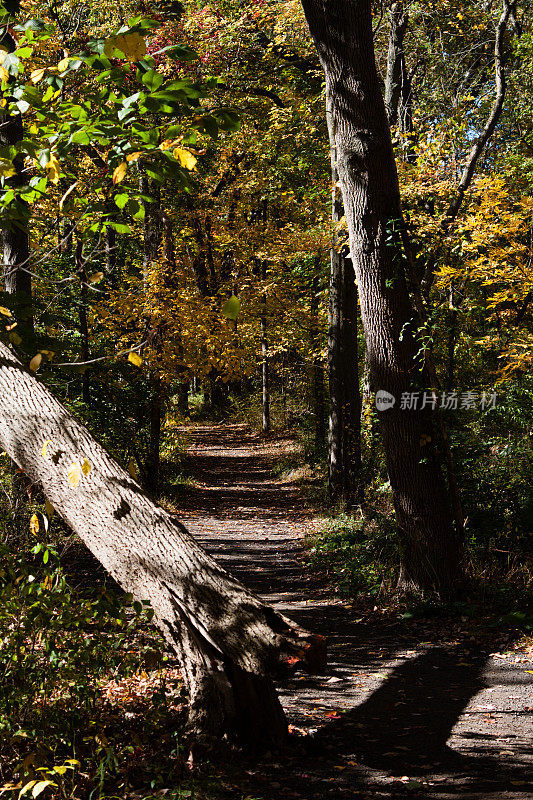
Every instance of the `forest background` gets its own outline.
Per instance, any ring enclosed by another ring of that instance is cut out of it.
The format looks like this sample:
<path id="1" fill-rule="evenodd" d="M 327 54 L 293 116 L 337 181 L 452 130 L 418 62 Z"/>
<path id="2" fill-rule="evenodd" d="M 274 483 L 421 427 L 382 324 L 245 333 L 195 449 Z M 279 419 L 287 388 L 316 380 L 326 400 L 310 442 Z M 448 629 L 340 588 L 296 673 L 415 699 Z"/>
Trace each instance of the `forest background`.
<path id="1" fill-rule="evenodd" d="M 289 427 L 300 439 L 316 501 L 336 510 L 311 552 L 315 567 L 326 571 L 340 593 L 390 598 L 401 577 L 402 556 L 373 392 L 365 359 L 365 341 L 348 254 L 348 232 L 332 168 L 323 75 L 300 2 L 241 2 L 213 3 L 37 3 L 5 4 L 2 49 L 1 200 L 5 282 L 1 300 L 2 338 L 150 494 L 164 503 L 166 487 L 187 483 L 180 465 L 184 425 L 199 418 L 246 420 L 266 435 Z M 400 269 L 411 269 L 410 294 L 424 305 L 417 330 L 418 362 L 430 366 L 453 457 L 453 484 L 459 486 L 464 536 L 463 570 L 469 581 L 525 627 L 529 620 L 525 594 L 531 583 L 532 482 L 532 223 L 533 139 L 531 93 L 533 49 L 528 3 L 438 2 L 429 9 L 418 3 L 379 5 L 373 9 L 375 50 L 396 157 L 405 222 L 411 245 L 402 251 Z M 66 614 L 74 591 L 60 571 L 57 549 L 69 531 L 4 454 L 2 461 L 2 525 L 6 632 L 14 615 L 50 630 L 43 640 L 50 670 L 60 657 L 53 641 L 62 624 L 51 594 Z M 112 637 L 113 625 L 137 626 L 130 612 L 109 595 L 85 598 L 87 618 Z M 10 700 L 20 709 L 51 680 L 36 669 L 23 694 Z M 94 669 L 104 674 L 113 656 L 92 639 Z M 14 685 L 26 630 L 19 629 L 15 659 L 8 657 Z M 36 559 L 43 574 L 36 618 L 33 573 Z M 71 486 L 82 480 L 83 465 L 72 465 Z M 25 598 L 13 593 L 14 580 L 27 586 Z M 91 676 L 80 695 L 94 693 Z M 60 761 L 67 775 L 78 765 Z M 108 755 L 105 744 L 94 743 L 95 751 Z M 151 639 L 144 650 L 159 651 Z"/>

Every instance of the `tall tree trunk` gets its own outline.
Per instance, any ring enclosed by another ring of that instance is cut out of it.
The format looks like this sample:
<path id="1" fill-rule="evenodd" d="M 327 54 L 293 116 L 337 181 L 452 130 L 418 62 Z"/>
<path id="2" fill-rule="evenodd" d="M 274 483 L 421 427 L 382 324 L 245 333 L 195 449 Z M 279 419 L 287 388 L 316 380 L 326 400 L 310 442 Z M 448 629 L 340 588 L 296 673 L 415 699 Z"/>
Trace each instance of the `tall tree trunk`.
<path id="1" fill-rule="evenodd" d="M 410 136 L 413 130 L 412 119 L 412 84 L 414 71 L 409 73 L 406 64 L 404 40 L 407 33 L 409 18 L 401 0 L 392 3 L 389 10 L 390 28 L 385 89 L 385 106 L 389 125 L 395 125 L 404 136 L 399 149 L 402 158 L 406 161 L 412 161 L 416 156 Z"/>
<path id="2" fill-rule="evenodd" d="M 148 450 L 144 471 L 144 483 L 147 490 L 156 498 L 159 490 L 160 468 L 160 446 L 163 408 L 164 404 L 162 395 L 163 387 L 157 369 L 152 369 L 147 376 L 149 398 L 148 403 L 149 437 Z M 161 191 L 159 185 L 152 181 L 147 176 L 141 175 L 140 187 L 143 194 L 152 197 L 153 202 L 145 204 L 143 255 L 143 268 L 145 287 L 148 283 L 152 264 L 157 261 L 163 233 L 162 224 L 164 220 L 161 211 Z M 147 320 L 148 325 L 152 327 L 152 320 Z"/>
<path id="3" fill-rule="evenodd" d="M 445 385 L 446 390 L 449 391 L 454 387 L 455 381 L 455 352 L 457 340 L 458 328 L 458 309 L 456 306 L 456 302 L 453 282 L 450 282 L 449 293 L 449 301 L 450 317 L 448 333 L 447 358 L 447 365 Z"/>
<path id="4" fill-rule="evenodd" d="M 12 310 L 17 326 L 16 332 L 21 336 L 24 345 L 28 346 L 34 334 L 34 321 L 32 303 L 32 280 L 30 270 L 30 247 L 28 227 L 30 212 L 30 206 L 23 200 L 19 198 L 9 205 L 14 217 L 2 223 L 2 252 L 3 260 L 2 275 L 5 292 L 14 296 L 15 304 Z M 10 465 L 11 485 L 11 539 L 19 542 L 22 536 L 24 511 L 28 508 L 25 499 L 25 478 L 12 460 Z M 0 114 L 0 147 L 7 147 L 15 145 L 22 140 L 24 135 L 22 117 Z M 5 182 L 16 191 L 27 183 L 23 173 L 24 161 L 20 155 L 13 160 L 15 174 Z M 17 45 L 10 34 L 4 34 L 2 43 L 12 52 Z"/>
<path id="5" fill-rule="evenodd" d="M 148 451 L 145 468 L 145 484 L 147 489 L 153 496 L 157 496 L 160 480 L 160 451 L 162 419 L 163 410 L 161 381 L 157 373 L 154 372 L 149 375 L 149 390 L 150 394 L 149 403 L 149 434 Z"/>
<path id="6" fill-rule="evenodd" d="M 17 295 L 18 314 L 16 314 L 20 334 L 24 339 L 24 333 L 31 335 L 33 331 L 32 296 L 32 283 L 30 271 L 30 253 L 28 227 L 29 215 L 29 205 L 23 200 L 19 198 L 10 205 L 15 217 L 5 221 L 2 226 L 3 264 L 3 278 L 6 293 Z M 5 147 L 15 145 L 23 139 L 23 128 L 21 116 L 0 115 L 0 146 Z M 24 186 L 26 182 L 23 172 L 24 165 L 22 157 L 18 156 L 13 161 L 16 172 L 7 182 L 14 189 Z"/>
<path id="7" fill-rule="evenodd" d="M 459 576 L 459 547 L 454 533 L 447 489 L 437 448 L 438 426 L 431 405 L 414 409 L 402 408 L 401 398 L 430 388 L 420 359 L 421 345 L 415 313 L 408 292 L 400 243 L 395 232 L 402 221 L 398 181 L 388 123 L 374 59 L 370 0 L 301 0 L 326 77 L 326 90 L 331 106 L 331 123 L 337 151 L 337 165 L 350 241 L 351 256 L 358 284 L 372 386 L 395 397 L 395 404 L 379 411 L 388 471 L 403 551 L 401 585 L 419 590 L 434 589 L 444 594 L 452 592 Z"/>
<path id="8" fill-rule="evenodd" d="M 279 744 L 286 736 L 286 720 L 269 676 L 298 658 L 310 668 L 322 669 L 325 661 L 324 642 L 283 617 L 250 592 L 206 554 L 177 519 L 155 505 L 132 478 L 108 454 L 88 432 L 14 356 L 6 346 L 0 343 L 0 444 L 35 484 L 40 484 L 49 502 L 80 537 L 116 581 L 139 600 L 149 600 L 155 613 L 154 619 L 169 645 L 181 660 L 184 676 L 190 695 L 190 729 L 198 743 L 214 744 L 225 732 L 251 744 Z"/>
<path id="9" fill-rule="evenodd" d="M 187 416 L 189 412 L 189 405 L 188 401 L 189 393 L 189 381 L 183 381 L 178 385 L 177 394 L 177 408 L 179 413 L 183 416 Z"/>
<path id="10" fill-rule="evenodd" d="M 269 364 L 267 328 L 267 318 L 263 314 L 260 321 L 261 329 L 261 351 L 262 355 L 261 366 L 262 392 L 262 432 L 267 434 L 270 430 L 270 397 Z"/>
<path id="11" fill-rule="evenodd" d="M 177 290 L 179 286 L 175 248 L 173 220 L 169 214 L 162 209 L 161 218 L 164 237 L 164 254 L 166 263 L 165 276 L 165 285 L 171 289 Z M 188 415 L 189 408 L 188 403 L 189 389 L 190 381 L 182 376 L 182 382 L 179 384 L 177 392 L 177 407 L 180 414 L 184 416 Z M 176 350 L 180 359 L 183 360 L 184 351 L 183 346 L 181 329 L 176 330 Z"/>
<path id="12" fill-rule="evenodd" d="M 335 233 L 330 253 L 330 283 L 328 333 L 328 363 L 330 407 L 328 445 L 328 492 L 331 504 L 349 509 L 361 498 L 362 488 L 360 478 L 361 459 L 360 430 L 360 412 L 361 406 L 358 371 L 357 326 L 357 291 L 352 263 Z M 326 108 L 330 145 L 332 192 L 332 223 L 337 226 L 344 214 L 343 202 L 338 190 L 337 146 L 334 134 L 331 100 L 328 94 Z"/>
<path id="13" fill-rule="evenodd" d="M 83 254 L 83 243 L 81 239 L 78 239 L 76 249 L 76 266 L 80 284 L 79 317 L 79 328 L 81 336 L 81 361 L 86 363 L 89 359 L 89 333 L 87 315 L 88 298 L 87 279 Z M 89 403 L 91 399 L 90 386 L 90 380 L 88 372 L 86 368 L 82 375 L 82 395 L 84 402 Z"/>
<path id="14" fill-rule="evenodd" d="M 359 382 L 357 328 L 358 312 L 358 296 L 353 265 L 350 258 L 343 258 L 342 285 L 343 289 L 341 311 L 340 361 L 343 379 L 342 438 L 342 501 L 347 510 L 363 500 L 364 489 L 361 477 L 361 400 Z"/>
<path id="15" fill-rule="evenodd" d="M 317 455 L 323 452 L 326 437 L 325 418 L 325 401 L 324 368 L 323 361 L 320 355 L 321 340 L 318 313 L 321 278 L 320 273 L 320 255 L 315 258 L 315 271 L 312 279 L 310 305 L 310 342 L 312 355 L 310 389 L 314 420 L 314 450 Z"/>
<path id="16" fill-rule="evenodd" d="M 401 2 L 393 2 L 389 8 L 390 28 L 387 62 L 387 70 L 385 86 L 385 106 L 389 125 L 398 125 L 401 119 L 402 90 L 406 79 L 406 71 L 404 45 L 404 40 L 408 26 L 408 16 Z"/>
<path id="17" fill-rule="evenodd" d="M 267 296 L 264 293 L 261 300 L 262 306 L 262 312 L 260 321 L 261 337 L 261 354 L 262 358 L 261 363 L 262 399 L 262 429 L 263 433 L 269 433 L 271 424 L 270 415 L 270 370 L 268 344 Z M 261 267 L 261 278 L 266 281 L 266 262 L 263 261 Z"/>

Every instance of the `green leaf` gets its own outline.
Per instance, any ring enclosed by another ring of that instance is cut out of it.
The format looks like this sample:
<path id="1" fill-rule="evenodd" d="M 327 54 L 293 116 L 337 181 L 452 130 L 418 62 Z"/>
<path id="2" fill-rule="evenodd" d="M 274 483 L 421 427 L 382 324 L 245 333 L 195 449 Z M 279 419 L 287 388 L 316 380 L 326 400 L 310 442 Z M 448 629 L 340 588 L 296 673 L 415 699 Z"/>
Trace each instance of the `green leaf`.
<path id="1" fill-rule="evenodd" d="M 205 116 L 201 118 L 199 126 L 202 129 L 213 139 L 217 139 L 218 135 L 219 126 L 217 120 L 212 116 Z"/>
<path id="2" fill-rule="evenodd" d="M 235 132 L 240 129 L 241 121 L 239 114 L 235 111 L 230 109 L 226 109 L 221 111 L 217 111 L 216 115 L 220 126 L 223 130 Z"/>
<path id="3" fill-rule="evenodd" d="M 80 130 L 75 133 L 71 136 L 70 141 L 72 144 L 87 145 L 91 143 L 91 138 L 85 130 Z"/>
<path id="4" fill-rule="evenodd" d="M 128 193 L 121 193 L 114 196 L 114 201 L 118 208 L 122 210 L 128 202 L 130 198 Z"/>
<path id="5" fill-rule="evenodd" d="M 135 219 L 142 221 L 145 217 L 145 208 L 143 204 L 138 201 L 140 200 L 133 198 L 128 201 L 127 206 L 127 210 L 133 217 Z"/>
<path id="6" fill-rule="evenodd" d="M 124 224 L 115 222 L 107 221 L 105 224 L 113 229 L 118 233 L 124 234 L 131 233 L 131 229 L 129 225 Z"/>
<path id="7" fill-rule="evenodd" d="M 19 59 L 16 55 L 12 53 L 8 53 L 2 60 L 2 65 L 10 74 L 15 76 L 18 75 L 20 67 L 20 63 Z"/>
<path id="8" fill-rule="evenodd" d="M 150 90 L 155 91 L 162 85 L 163 81 L 163 76 L 154 70 L 148 70 L 142 77 L 142 83 L 147 86 Z"/>
<path id="9" fill-rule="evenodd" d="M 228 319 L 236 321 L 240 311 L 241 305 L 240 299 L 233 294 L 223 305 L 221 310 L 223 315 Z"/>
<path id="10" fill-rule="evenodd" d="M 169 58 L 177 60 L 188 61 L 193 61 L 199 58 L 198 54 L 192 49 L 184 45 L 174 45 L 172 46 L 166 47 L 154 54 L 161 53 L 165 53 Z"/>

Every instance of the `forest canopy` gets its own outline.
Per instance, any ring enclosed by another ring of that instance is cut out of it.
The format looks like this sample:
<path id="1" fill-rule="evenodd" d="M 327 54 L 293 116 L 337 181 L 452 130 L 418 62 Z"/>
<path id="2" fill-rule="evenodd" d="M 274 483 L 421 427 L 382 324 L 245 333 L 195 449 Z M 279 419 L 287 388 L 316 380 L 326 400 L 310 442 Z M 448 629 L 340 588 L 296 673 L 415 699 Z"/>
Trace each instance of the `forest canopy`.
<path id="1" fill-rule="evenodd" d="M 80 705 L 94 708 L 105 671 L 139 673 L 142 637 L 160 670 L 164 651 L 179 664 L 189 718 L 179 724 L 189 751 L 210 751 L 221 738 L 265 748 L 286 740 L 289 728 L 272 680 L 293 670 L 324 668 L 324 638 L 288 619 L 224 570 L 175 517 L 202 480 L 187 467 L 197 425 L 241 426 L 263 444 L 291 441 L 262 472 L 287 474 L 322 521 L 305 540 L 306 570 L 336 594 L 370 607 L 379 602 L 409 614 L 410 604 L 495 603 L 496 612 L 528 629 L 532 570 L 533 272 L 533 42 L 530 1 L 439 0 L 435 3 L 295 0 L 132 1 L 6 0 L 0 4 L 0 219 L 3 259 L 0 299 L 0 582 L 0 639 L 6 642 L 0 661 L 10 686 L 0 725 L 11 736 L 7 761 L 26 763 L 16 730 L 37 740 L 53 693 L 52 667 L 61 663 L 65 682 L 52 716 L 57 736 L 39 776 L 30 762 L 4 791 L 69 795 L 58 777 L 79 767 L 60 722 L 62 703 L 75 694 L 76 647 L 95 664 L 80 690 Z M 104 777 L 96 794 L 95 752 L 109 756 L 107 745 L 96 743 L 83 793 L 103 798 Z M 95 555 L 98 598 L 73 552 Z M 114 630 L 121 644 L 136 640 L 124 662 L 103 651 Z M 103 645 L 82 636 L 93 624 Z M 68 617 L 76 597 L 83 619 Z M 69 740 L 85 718 L 80 710 Z M 248 512 L 242 497 L 234 516 Z"/>

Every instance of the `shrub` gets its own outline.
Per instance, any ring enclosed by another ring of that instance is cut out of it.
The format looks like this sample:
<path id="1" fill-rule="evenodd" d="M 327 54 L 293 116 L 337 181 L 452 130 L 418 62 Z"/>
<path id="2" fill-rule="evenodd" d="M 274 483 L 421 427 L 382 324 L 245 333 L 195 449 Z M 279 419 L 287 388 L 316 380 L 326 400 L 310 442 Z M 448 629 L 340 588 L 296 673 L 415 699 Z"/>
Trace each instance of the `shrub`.
<path id="1" fill-rule="evenodd" d="M 358 593 L 363 593 L 373 596 L 390 591 L 395 583 L 399 558 L 397 539 L 393 524 L 387 517 L 383 516 L 367 519 L 340 514 L 327 522 L 325 528 L 311 539 L 310 562 L 312 567 L 326 574 L 337 592 L 343 596 L 353 596 Z"/>

